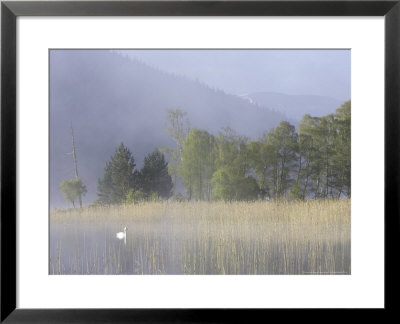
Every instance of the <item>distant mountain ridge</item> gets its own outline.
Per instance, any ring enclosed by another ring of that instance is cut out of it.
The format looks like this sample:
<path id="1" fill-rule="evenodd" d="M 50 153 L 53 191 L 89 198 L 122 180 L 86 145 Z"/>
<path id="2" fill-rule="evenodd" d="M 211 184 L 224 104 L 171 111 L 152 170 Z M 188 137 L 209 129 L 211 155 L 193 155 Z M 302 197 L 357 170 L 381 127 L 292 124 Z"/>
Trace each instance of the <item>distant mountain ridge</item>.
<path id="1" fill-rule="evenodd" d="M 254 105 L 238 97 L 207 86 L 197 81 L 167 73 L 109 51 L 83 50 L 68 50 L 64 51 L 51 51 L 50 58 L 50 206 L 67 206 L 59 190 L 60 181 L 74 177 L 71 148 L 70 122 L 73 125 L 77 150 L 79 174 L 89 189 L 83 203 L 91 203 L 96 197 L 97 179 L 102 177 L 105 164 L 121 141 L 132 151 L 138 169 L 142 165 L 144 156 L 157 147 L 174 145 L 167 133 L 165 125 L 166 110 L 179 108 L 187 112 L 192 127 L 205 129 L 215 134 L 223 127 L 230 127 L 240 134 L 253 138 L 259 137 L 262 133 L 278 125 L 280 121 L 289 119 L 284 114 L 267 108 Z"/>
<path id="2" fill-rule="evenodd" d="M 255 105 L 263 106 L 273 110 L 278 111 L 286 115 L 290 119 L 294 119 L 298 121 L 306 114 L 316 117 L 320 117 L 332 113 L 344 103 L 345 101 L 326 96 L 308 95 L 291 95 L 274 92 L 256 92 L 248 94 L 241 95 L 240 98 L 244 99 Z"/>

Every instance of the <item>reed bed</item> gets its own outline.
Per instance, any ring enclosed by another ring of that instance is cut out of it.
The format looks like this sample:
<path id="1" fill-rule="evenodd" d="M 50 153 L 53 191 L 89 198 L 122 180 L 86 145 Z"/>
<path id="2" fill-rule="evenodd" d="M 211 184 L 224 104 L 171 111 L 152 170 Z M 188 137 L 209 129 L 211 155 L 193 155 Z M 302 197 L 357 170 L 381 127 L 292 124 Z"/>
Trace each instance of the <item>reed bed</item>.
<path id="1" fill-rule="evenodd" d="M 351 274 L 350 247 L 350 199 L 342 200 L 289 201 L 271 202 L 266 201 L 244 202 L 153 202 L 131 205 L 124 205 L 105 207 L 87 207 L 80 209 L 56 210 L 50 212 L 50 251 L 49 274 L 234 274 Z M 128 229 L 126 241 L 116 239 L 115 233 L 121 231 L 125 225 Z"/>

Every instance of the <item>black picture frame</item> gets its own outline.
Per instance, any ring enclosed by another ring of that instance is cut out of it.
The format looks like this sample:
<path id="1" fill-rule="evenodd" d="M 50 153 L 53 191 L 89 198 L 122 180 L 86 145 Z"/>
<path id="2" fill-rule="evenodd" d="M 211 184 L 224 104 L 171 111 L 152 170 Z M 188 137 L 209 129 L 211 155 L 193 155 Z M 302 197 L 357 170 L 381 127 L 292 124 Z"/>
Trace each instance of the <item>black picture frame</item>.
<path id="1" fill-rule="evenodd" d="M 396 312 L 399 277 L 396 261 L 398 253 L 400 225 L 399 214 L 400 197 L 399 192 L 399 169 L 400 145 L 399 140 L 400 112 L 400 0 L 388 1 L 269 1 L 116 1 L 73 1 L 69 2 L 59 1 L 2 1 L 1 6 L 1 284 L 1 322 L 10 323 L 75 323 L 98 322 L 106 323 L 149 322 L 243 322 L 243 315 L 250 322 L 264 321 L 267 311 L 276 313 L 277 310 L 255 309 L 112 309 L 16 309 L 17 290 L 16 283 L 16 214 L 17 207 L 16 196 L 17 189 L 16 174 L 16 145 L 17 141 L 16 106 L 16 19 L 20 16 L 385 16 L 385 22 L 385 306 L 384 310 L 376 310 L 380 316 L 389 311 Z M 298 316 L 311 316 L 303 310 L 297 310 Z M 366 316 L 371 317 L 371 312 L 365 312 Z M 330 310 L 333 317 L 337 316 Z"/>

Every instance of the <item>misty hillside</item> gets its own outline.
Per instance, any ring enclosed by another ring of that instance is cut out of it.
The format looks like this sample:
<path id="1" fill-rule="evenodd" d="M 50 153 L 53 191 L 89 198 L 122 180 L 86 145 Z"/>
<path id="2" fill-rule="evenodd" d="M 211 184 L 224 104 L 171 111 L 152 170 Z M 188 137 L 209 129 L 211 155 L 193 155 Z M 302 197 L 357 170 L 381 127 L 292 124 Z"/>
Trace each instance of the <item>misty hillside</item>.
<path id="1" fill-rule="evenodd" d="M 70 123 L 72 122 L 75 135 L 79 174 L 87 186 L 88 191 L 83 204 L 91 203 L 96 198 L 97 178 L 102 177 L 105 164 L 121 141 L 132 151 L 138 168 L 142 166 L 144 156 L 155 148 L 172 145 L 165 126 L 166 109 L 180 108 L 188 114 L 192 127 L 204 128 L 215 134 L 223 127 L 229 126 L 240 134 L 252 137 L 258 137 L 265 131 L 278 125 L 281 120 L 289 120 L 285 115 L 253 104 L 236 96 L 227 94 L 186 78 L 169 74 L 109 51 L 71 51 L 51 51 L 50 60 L 50 207 L 58 207 L 67 206 L 59 190 L 60 181 L 74 177 L 72 155 Z"/>
<path id="2" fill-rule="evenodd" d="M 293 95 L 271 92 L 257 92 L 241 96 L 244 99 L 254 104 L 267 107 L 285 114 L 290 118 L 300 121 L 304 114 L 310 114 L 311 116 L 320 117 L 332 113 L 345 102 L 337 99 L 325 96 L 305 95 Z"/>

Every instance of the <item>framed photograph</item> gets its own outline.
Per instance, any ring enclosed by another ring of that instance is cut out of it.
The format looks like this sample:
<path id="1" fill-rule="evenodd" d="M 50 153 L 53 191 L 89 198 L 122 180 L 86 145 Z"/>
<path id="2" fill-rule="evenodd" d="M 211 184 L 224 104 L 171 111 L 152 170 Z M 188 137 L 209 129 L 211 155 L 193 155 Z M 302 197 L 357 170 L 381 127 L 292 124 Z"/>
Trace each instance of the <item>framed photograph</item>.
<path id="1" fill-rule="evenodd" d="M 1 322 L 235 322 L 242 316 L 265 316 L 270 309 L 358 309 L 395 310 L 393 293 L 398 283 L 394 262 L 399 236 L 398 180 L 399 148 L 399 109 L 400 5 L 398 1 L 133 1 L 115 2 L 45 1 L 4 1 L 1 5 L 1 190 Z"/>

